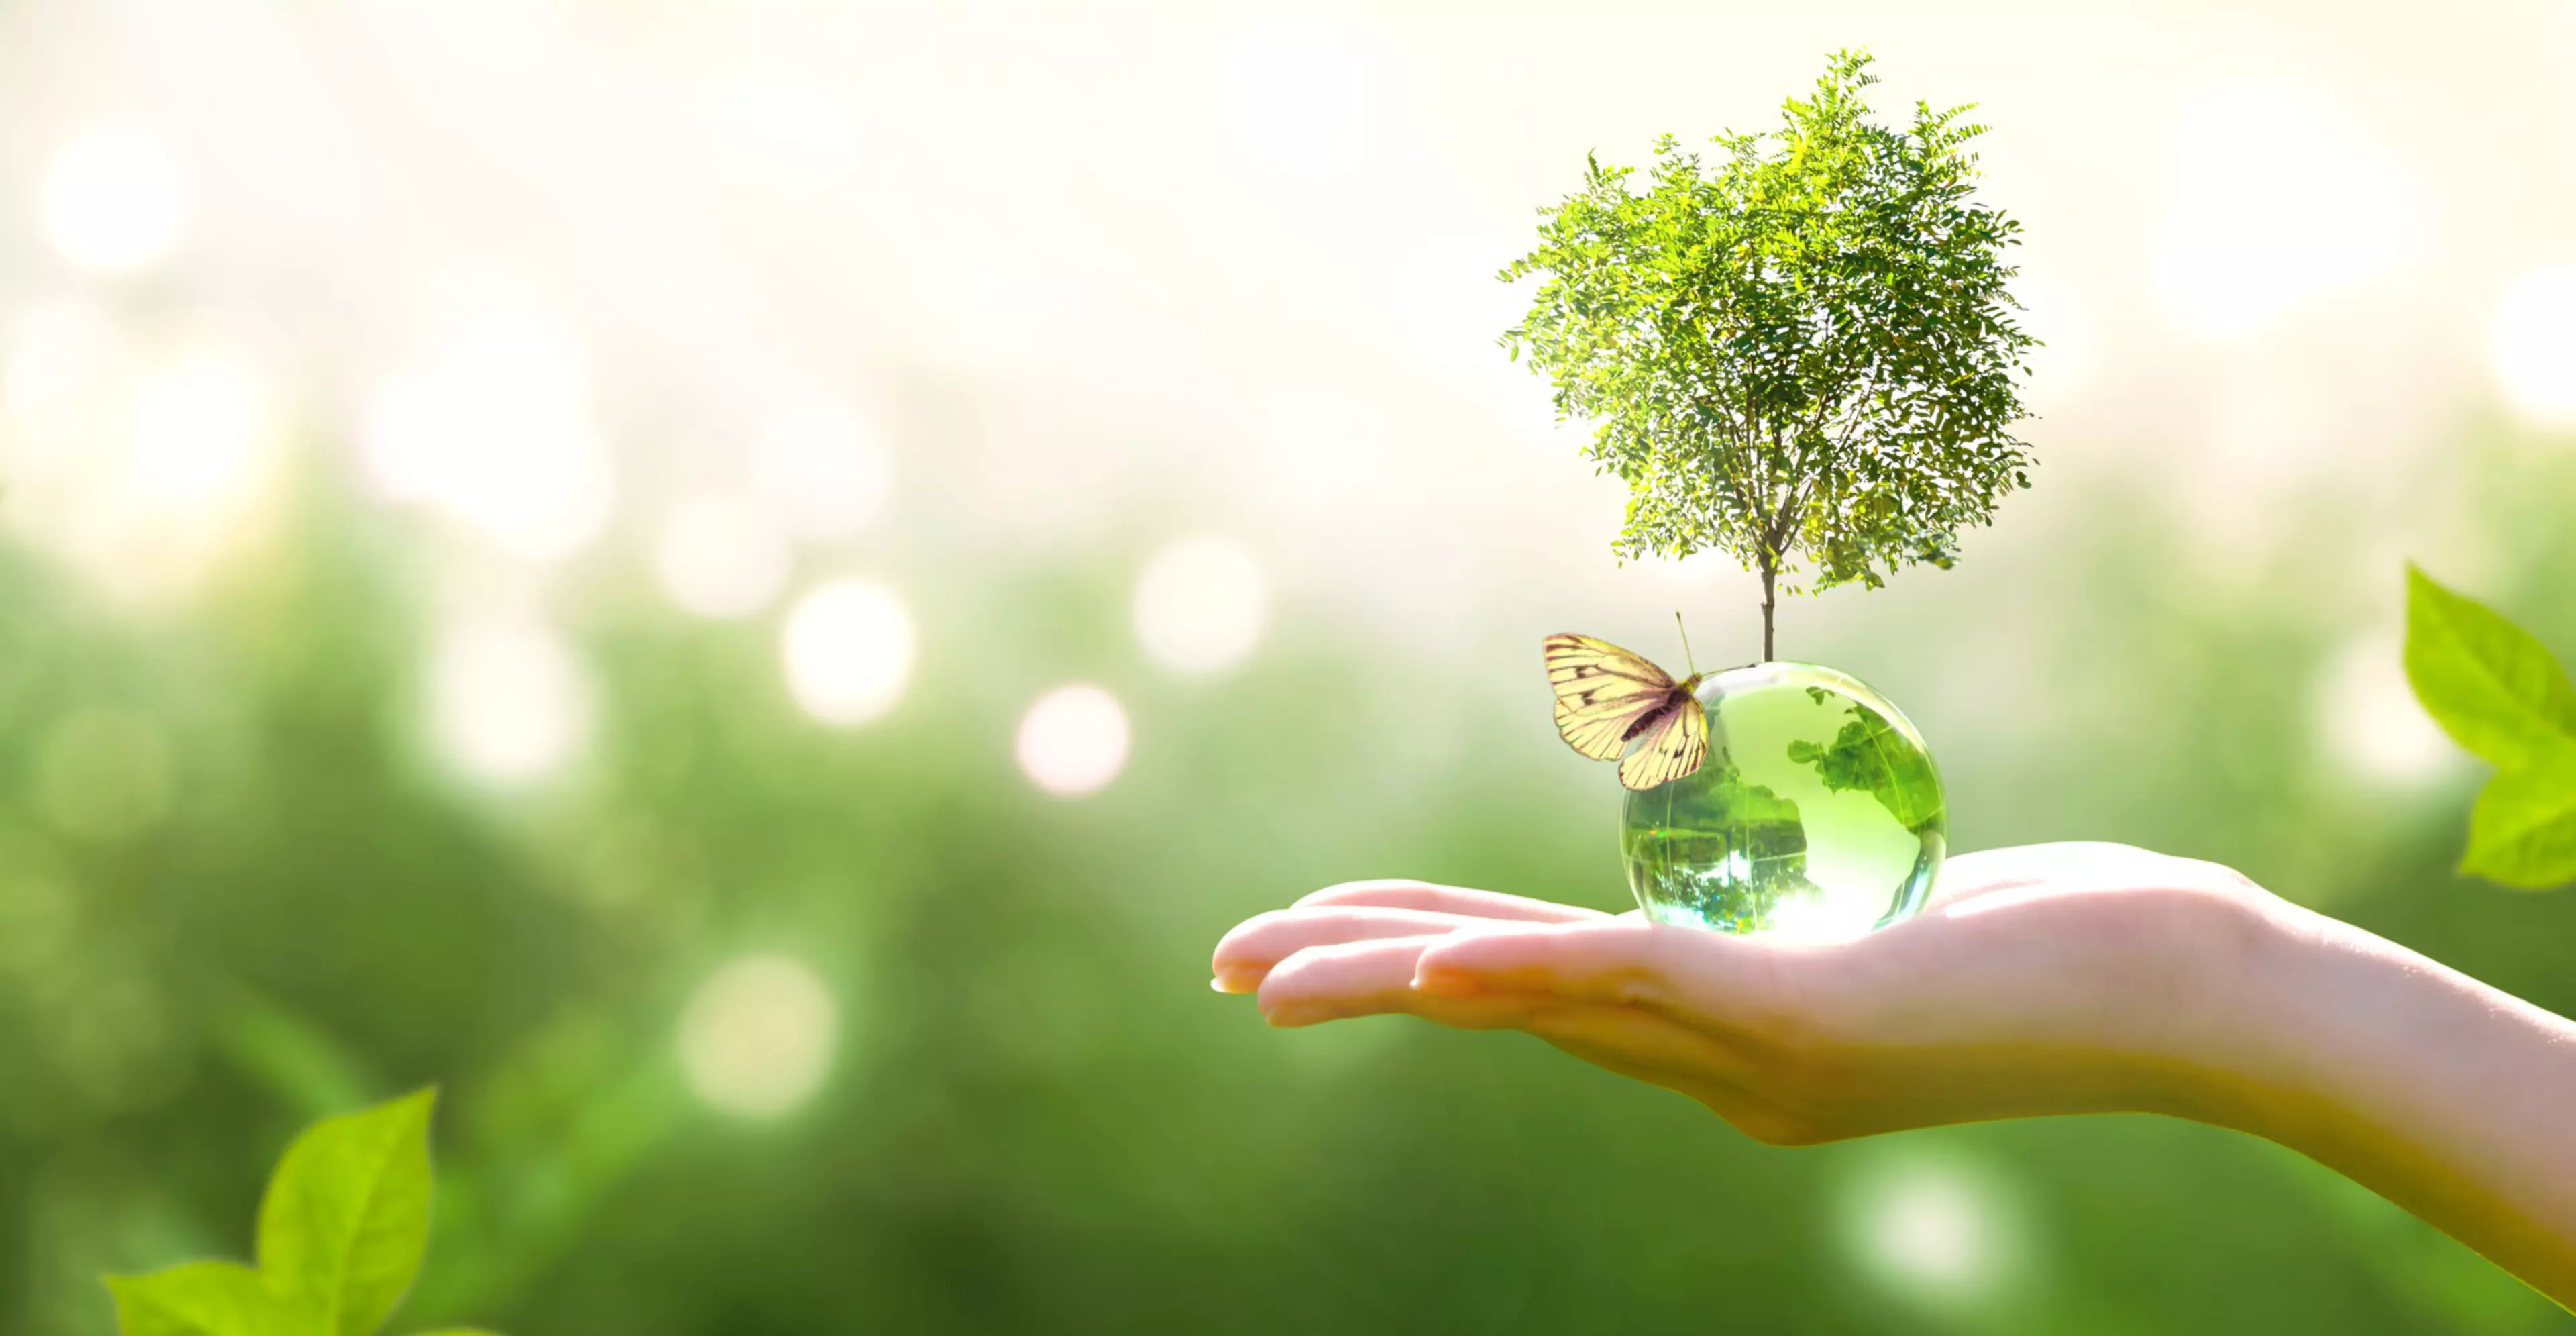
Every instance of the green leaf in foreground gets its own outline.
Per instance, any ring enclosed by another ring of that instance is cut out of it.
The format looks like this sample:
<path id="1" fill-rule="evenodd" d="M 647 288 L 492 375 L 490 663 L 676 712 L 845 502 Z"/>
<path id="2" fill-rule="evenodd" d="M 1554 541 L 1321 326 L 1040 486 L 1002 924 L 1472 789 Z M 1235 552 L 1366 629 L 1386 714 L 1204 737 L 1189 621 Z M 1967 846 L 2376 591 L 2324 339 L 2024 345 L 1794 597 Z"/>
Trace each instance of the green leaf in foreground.
<path id="1" fill-rule="evenodd" d="M 435 1091 L 425 1090 L 355 1114 L 324 1120 L 305 1130 L 288 1149 L 270 1184 L 259 1215 L 258 1252 L 261 1272 L 279 1293 L 315 1300 L 329 1317 L 323 1331 L 333 1336 L 369 1336 L 389 1317 L 414 1279 L 426 1251 L 432 1183 L 428 1136 Z"/>
<path id="2" fill-rule="evenodd" d="M 2576 881 L 2576 749 L 2539 755 L 2520 767 L 2499 772 L 2484 790 L 2473 811 L 2467 849 L 2459 870 L 2524 889 L 2543 889 Z"/>
<path id="3" fill-rule="evenodd" d="M 196 1262 L 140 1276 L 112 1276 L 107 1279 L 123 1336 L 322 1336 L 330 1329 L 315 1305 L 282 1298 L 271 1290 L 258 1273 L 232 1262 Z"/>
<path id="4" fill-rule="evenodd" d="M 2514 769 L 2539 752 L 2576 749 L 2576 690 L 2546 646 L 2487 606 L 2447 589 L 2410 564 L 2405 665 L 2416 694 L 2433 717 L 2462 747 L 2503 768 Z"/>
<path id="5" fill-rule="evenodd" d="M 2499 767 L 2475 808 L 2460 871 L 2518 888 L 2540 889 L 2576 881 L 2576 689 L 2553 656 L 2538 640 L 2483 604 L 2451 591 L 2410 565 L 2406 670 L 2419 699 L 2456 742 Z"/>

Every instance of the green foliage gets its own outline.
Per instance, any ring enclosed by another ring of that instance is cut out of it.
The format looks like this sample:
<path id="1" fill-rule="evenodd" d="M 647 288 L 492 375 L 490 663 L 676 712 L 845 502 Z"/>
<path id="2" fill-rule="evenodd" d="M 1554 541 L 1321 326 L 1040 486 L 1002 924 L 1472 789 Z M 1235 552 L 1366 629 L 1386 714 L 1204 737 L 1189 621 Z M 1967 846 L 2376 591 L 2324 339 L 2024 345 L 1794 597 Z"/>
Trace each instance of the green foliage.
<path id="1" fill-rule="evenodd" d="M 2576 881 L 2576 688 L 2545 646 L 2493 610 L 2444 587 L 2410 565 L 2406 665 L 2410 681 L 2427 710 L 2460 745 L 2499 767 L 2475 809 L 2461 871 L 2516 887 L 2543 888 Z"/>
<path id="2" fill-rule="evenodd" d="M 435 1092 L 425 1090 L 359 1114 L 322 1121 L 301 1134 L 282 1159 L 259 1214 L 258 1254 L 261 1272 L 284 1291 L 321 1297 L 329 1309 L 330 1330 L 338 1336 L 367 1336 L 389 1317 L 418 1271 L 426 1250 L 432 1180 L 427 1133 Z"/>
<path id="3" fill-rule="evenodd" d="M 2511 886 L 2544 888 L 2576 881 L 2576 753 L 2560 753 L 2554 762 L 2542 767 L 2502 771 L 2492 779 L 2473 810 L 2468 844 L 2460 870 Z"/>
<path id="4" fill-rule="evenodd" d="M 318 1306 L 305 1299 L 285 1297 L 273 1289 L 260 1273 L 231 1262 L 195 1262 L 140 1276 L 109 1277 L 108 1284 L 114 1299 L 123 1336 L 296 1336 L 328 1330 Z"/>
<path id="5" fill-rule="evenodd" d="M 429 1152 L 429 1128 L 436 1092 L 426 1089 L 354 1114 L 322 1120 L 300 1134 L 281 1160 L 268 1187 L 258 1219 L 258 1270 L 223 1262 L 194 1262 L 147 1275 L 109 1277 L 123 1336 L 369 1336 L 383 1325 L 412 1284 L 426 1251 L 433 1180 Z M 474 1336 L 454 1328 L 442 1336 Z"/>
<path id="6" fill-rule="evenodd" d="M 2027 483 L 2028 454 L 2008 429 L 2025 415 L 2015 380 L 2033 340 L 2017 326 L 2004 251 L 2017 242 L 2018 223 L 1972 199 L 1978 159 L 1968 146 L 1986 128 L 1920 102 L 1904 130 L 1867 120 L 1868 54 L 1836 52 L 1810 98 L 1789 100 L 1778 132 L 1717 135 L 1714 165 L 1664 135 L 1642 192 L 1631 189 L 1632 170 L 1589 161 L 1583 189 L 1542 213 L 1539 247 L 1501 272 L 1506 282 L 1544 274 L 1526 319 L 1504 342 L 1553 381 L 1558 411 L 1598 423 L 1587 457 L 1628 484 L 1631 499 L 1615 550 L 1625 557 L 1723 550 L 1765 578 L 1766 658 L 1774 583 L 1806 566 L 1812 588 L 1878 584 L 1907 562 L 1951 563 L 1961 527 L 1988 522 L 2002 494 Z"/>

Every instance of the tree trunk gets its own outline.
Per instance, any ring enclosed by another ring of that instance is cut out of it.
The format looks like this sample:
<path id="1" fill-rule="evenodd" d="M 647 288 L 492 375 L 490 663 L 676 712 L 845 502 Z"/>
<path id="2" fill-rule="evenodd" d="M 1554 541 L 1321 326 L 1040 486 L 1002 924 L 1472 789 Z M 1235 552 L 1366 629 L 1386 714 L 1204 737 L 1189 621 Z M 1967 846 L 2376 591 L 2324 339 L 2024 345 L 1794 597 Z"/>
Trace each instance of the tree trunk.
<path id="1" fill-rule="evenodd" d="M 1776 568 L 1774 563 L 1766 560 L 1760 567 L 1764 591 L 1762 607 L 1763 622 L 1762 661 L 1766 663 L 1774 661 L 1774 629 L 1776 598 Z"/>

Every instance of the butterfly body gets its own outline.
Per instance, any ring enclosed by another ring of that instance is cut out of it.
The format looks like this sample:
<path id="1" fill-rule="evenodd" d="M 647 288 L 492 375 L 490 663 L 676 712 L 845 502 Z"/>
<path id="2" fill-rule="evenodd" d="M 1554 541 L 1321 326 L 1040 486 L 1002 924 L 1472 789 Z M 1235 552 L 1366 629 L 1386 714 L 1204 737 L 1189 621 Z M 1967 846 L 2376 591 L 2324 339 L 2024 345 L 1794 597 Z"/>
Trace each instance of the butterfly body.
<path id="1" fill-rule="evenodd" d="M 1706 714 L 1695 693 L 1708 674 L 1696 673 L 1678 680 L 1643 657 L 1592 637 L 1562 633 L 1546 637 L 1543 647 L 1555 704 L 1555 720 L 1565 741 L 1579 753 L 1593 759 L 1618 761 L 1621 783 L 1632 790 L 1649 789 L 1696 772 L 1705 761 L 1710 744 Z"/>

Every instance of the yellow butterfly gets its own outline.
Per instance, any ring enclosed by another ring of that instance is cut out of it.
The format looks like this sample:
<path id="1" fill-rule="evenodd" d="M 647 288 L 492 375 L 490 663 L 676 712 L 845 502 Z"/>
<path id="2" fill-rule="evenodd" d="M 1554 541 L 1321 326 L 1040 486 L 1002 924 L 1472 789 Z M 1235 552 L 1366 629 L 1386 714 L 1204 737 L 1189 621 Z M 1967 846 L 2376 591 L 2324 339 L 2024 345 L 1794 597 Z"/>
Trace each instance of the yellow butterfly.
<path id="1" fill-rule="evenodd" d="M 1542 645 L 1555 703 L 1555 721 L 1566 742 L 1586 758 L 1619 761 L 1618 778 L 1628 790 L 1646 790 L 1698 771 L 1710 748 L 1706 715 L 1694 692 L 1707 675 L 1697 672 L 1680 681 L 1642 657 L 1604 641 L 1561 632 L 1546 637 Z"/>

